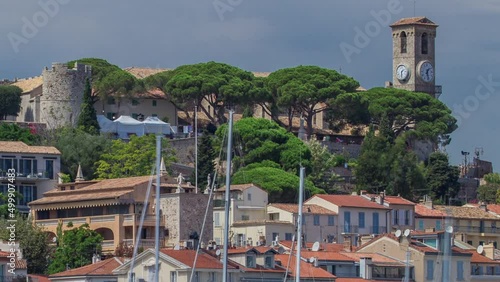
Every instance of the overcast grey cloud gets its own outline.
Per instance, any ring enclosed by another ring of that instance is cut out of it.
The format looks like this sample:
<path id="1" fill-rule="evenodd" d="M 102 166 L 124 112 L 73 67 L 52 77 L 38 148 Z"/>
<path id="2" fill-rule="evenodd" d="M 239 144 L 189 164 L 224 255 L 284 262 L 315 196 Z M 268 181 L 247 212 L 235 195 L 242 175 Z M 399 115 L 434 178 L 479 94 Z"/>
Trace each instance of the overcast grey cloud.
<path id="1" fill-rule="evenodd" d="M 386 9 L 390 0 L 318 0 L 314 1 L 282 0 L 267 1 L 259 0 L 218 0 L 223 3 L 238 3 L 221 18 L 214 7 L 214 0 L 134 1 L 65 0 L 57 14 L 50 18 L 25 45 L 20 43 L 18 52 L 14 52 L 8 33 L 22 33 L 23 18 L 31 19 L 42 9 L 38 1 L 3 0 L 0 12 L 0 79 L 40 75 L 42 68 L 54 62 L 63 62 L 82 57 L 100 57 L 120 66 L 167 67 L 172 68 L 180 65 L 214 60 L 231 64 L 252 71 L 272 71 L 285 67 L 310 64 L 335 69 L 354 77 L 366 88 L 381 86 L 392 77 L 392 45 L 390 28 L 382 25 L 380 34 L 370 38 L 369 44 L 347 61 L 339 46 L 343 42 L 353 43 L 356 27 L 362 28 L 373 19 L 372 13 Z M 496 0 L 417 0 L 416 16 L 425 16 L 439 24 L 436 45 L 436 83 L 443 86 L 443 94 L 440 99 L 452 109 L 456 105 L 464 104 L 468 97 L 475 94 L 479 77 L 492 76 L 494 81 L 500 82 L 500 37 L 498 31 L 500 24 L 500 2 Z M 475 147 L 484 147 L 484 159 L 492 160 L 496 166 L 500 166 L 500 150 L 497 145 L 500 139 L 498 106 L 500 102 L 500 87 L 496 87 L 488 99 L 480 100 L 475 110 L 469 112 L 469 116 L 461 121 L 461 127 L 452 135 L 453 141 L 446 149 L 456 165 L 461 161 L 460 150 L 473 152 Z M 414 15 L 413 0 L 400 0 L 402 11 L 391 20 Z M 39 0 L 43 3 L 58 0 Z"/>

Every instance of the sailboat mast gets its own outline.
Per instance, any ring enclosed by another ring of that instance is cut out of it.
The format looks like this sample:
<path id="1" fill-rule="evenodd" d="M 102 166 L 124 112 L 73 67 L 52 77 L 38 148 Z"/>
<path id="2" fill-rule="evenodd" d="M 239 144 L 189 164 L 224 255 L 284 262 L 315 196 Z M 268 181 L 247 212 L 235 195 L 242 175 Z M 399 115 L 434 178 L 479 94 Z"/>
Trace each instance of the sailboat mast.
<path id="1" fill-rule="evenodd" d="M 223 266 L 223 282 L 227 282 L 228 280 L 227 275 L 228 277 L 228 259 L 229 233 L 229 219 L 230 197 L 230 180 L 231 164 L 232 142 L 233 113 L 233 111 L 229 111 L 228 141 L 227 146 L 226 172 L 226 180 L 225 203 L 225 225 L 224 232 L 225 230 L 224 243 Z"/>
<path id="2" fill-rule="evenodd" d="M 159 242 L 160 230 L 160 191 L 161 157 L 161 135 L 157 134 L 156 139 L 156 192 L 155 213 L 156 217 L 155 234 L 155 273 L 154 277 L 156 282 L 159 282 L 159 252 L 160 246 Z"/>
<path id="3" fill-rule="evenodd" d="M 296 269 L 295 280 L 296 282 L 300 282 L 300 268 L 301 258 L 302 236 L 302 222 L 303 206 L 304 184 L 304 179 L 305 169 L 304 167 L 300 167 L 300 173 L 299 196 L 298 210 L 297 225 L 297 241 L 296 264 Z"/>
<path id="4" fill-rule="evenodd" d="M 198 193 L 198 128 L 197 130 L 198 124 L 198 116 L 197 111 L 198 113 L 197 107 L 195 104 L 194 110 L 195 122 L 194 126 L 195 146 L 195 192 Z"/>

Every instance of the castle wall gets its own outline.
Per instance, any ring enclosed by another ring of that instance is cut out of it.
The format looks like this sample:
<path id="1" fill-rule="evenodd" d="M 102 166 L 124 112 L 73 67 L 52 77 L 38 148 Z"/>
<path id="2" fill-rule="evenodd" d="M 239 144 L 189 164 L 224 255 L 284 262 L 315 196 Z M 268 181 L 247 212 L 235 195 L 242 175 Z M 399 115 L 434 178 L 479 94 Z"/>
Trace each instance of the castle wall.
<path id="1" fill-rule="evenodd" d="M 42 73 L 43 81 L 42 95 L 40 98 L 40 122 L 46 123 L 48 128 L 55 128 L 67 125 L 76 125 L 80 111 L 86 79 L 91 77 L 91 67 L 76 63 L 74 69 L 68 69 L 67 65 L 62 63 L 53 63 L 51 69 L 45 68 Z"/>

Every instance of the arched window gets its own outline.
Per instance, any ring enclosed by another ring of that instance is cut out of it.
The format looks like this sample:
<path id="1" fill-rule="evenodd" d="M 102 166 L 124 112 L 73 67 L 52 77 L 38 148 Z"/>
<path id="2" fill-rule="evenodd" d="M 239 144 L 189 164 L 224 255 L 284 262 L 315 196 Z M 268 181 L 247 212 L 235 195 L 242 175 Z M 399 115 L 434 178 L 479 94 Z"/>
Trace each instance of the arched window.
<path id="1" fill-rule="evenodd" d="M 428 37 L 427 33 L 423 33 L 422 35 L 421 42 L 421 53 L 424 54 L 428 54 Z"/>
<path id="2" fill-rule="evenodd" d="M 407 53 L 407 37 L 405 32 L 403 32 L 405 31 L 401 32 L 400 36 L 401 44 L 401 53 Z"/>

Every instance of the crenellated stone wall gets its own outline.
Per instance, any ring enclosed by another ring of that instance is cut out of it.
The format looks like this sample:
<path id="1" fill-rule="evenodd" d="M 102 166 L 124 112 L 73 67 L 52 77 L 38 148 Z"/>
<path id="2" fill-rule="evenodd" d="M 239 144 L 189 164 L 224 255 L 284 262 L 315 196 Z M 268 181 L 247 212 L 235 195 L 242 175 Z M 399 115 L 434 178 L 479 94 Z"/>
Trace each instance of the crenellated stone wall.
<path id="1" fill-rule="evenodd" d="M 53 63 L 51 68 L 45 68 L 42 73 L 43 79 L 42 95 L 40 98 L 40 122 L 46 123 L 48 128 L 57 128 L 68 124 L 72 125 L 76 125 L 80 111 L 86 79 L 91 79 L 91 66 L 75 63 L 74 69 L 69 69 L 65 63 Z"/>

